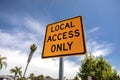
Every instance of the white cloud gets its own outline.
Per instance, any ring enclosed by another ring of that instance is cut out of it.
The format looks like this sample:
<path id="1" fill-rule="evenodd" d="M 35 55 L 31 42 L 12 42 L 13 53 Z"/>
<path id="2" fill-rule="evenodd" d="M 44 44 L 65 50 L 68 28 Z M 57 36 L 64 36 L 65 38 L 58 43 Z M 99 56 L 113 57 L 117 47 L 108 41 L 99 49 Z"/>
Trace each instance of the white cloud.
<path id="1" fill-rule="evenodd" d="M 113 44 L 104 42 L 100 42 L 91 40 L 90 39 L 87 43 L 88 54 L 89 53 L 91 52 L 94 56 L 98 56 L 102 55 L 105 56 L 111 53 L 111 52 L 113 48 L 112 49 Z"/>
<path id="2" fill-rule="evenodd" d="M 45 27 L 42 26 L 39 21 L 36 20 L 30 17 L 26 17 L 28 18 L 25 18 L 26 23 L 25 21 L 26 25 L 26 27 L 31 30 L 35 32 L 37 32 L 43 35 L 44 35 L 45 31 Z"/>
<path id="3" fill-rule="evenodd" d="M 20 49 L 25 50 L 25 48 L 34 43 L 36 44 L 40 44 L 38 45 L 42 46 L 43 40 L 42 40 L 45 33 L 45 29 L 38 20 L 35 19 L 29 16 L 25 16 L 24 14 L 24 16 L 12 15 L 3 15 L 4 21 L 8 24 L 13 26 L 17 26 L 15 27 L 12 29 L 11 28 L 12 32 L 13 33 L 7 32 L 6 33 L 4 29 L 4 31 L 0 30 L 0 38 L 1 36 L 0 41 L 1 42 L 3 43 L 0 43 L 0 45 L 4 47 L 5 46 L 7 47 Z M 20 30 L 21 29 L 23 30 Z M 41 47 L 40 48 L 41 50 Z"/>
<path id="4" fill-rule="evenodd" d="M 93 33 L 99 30 L 101 28 L 97 27 L 95 27 L 87 31 L 88 34 Z"/>
<path id="5" fill-rule="evenodd" d="M 29 29 L 31 34 L 33 32 L 35 36 L 42 35 L 44 35 L 46 26 L 43 26 L 39 20 L 34 18 L 35 17 L 30 16 L 29 14 L 23 15 L 11 14 L 13 15 L 9 14 L 11 15 L 7 14 L 8 15 L 3 14 L 1 15 L 0 16 L 1 17 L 2 17 L 4 22 L 7 24 L 14 26 L 15 26 L 15 31 L 18 27 L 23 28 L 23 32 L 25 28 L 26 30 L 26 27 L 28 31 Z M 18 29 L 17 31 L 19 31 Z"/>
<path id="6" fill-rule="evenodd" d="M 0 42 L 1 47 L 6 47 L 19 49 L 23 49 L 23 50 L 29 46 L 30 46 L 31 43 L 32 45 L 33 40 L 31 39 L 28 40 L 27 38 L 31 35 L 25 35 L 25 33 L 18 33 L 14 34 L 6 33 L 1 31 L 0 33 L 1 37 L 0 40 L 1 44 Z"/>
<path id="7" fill-rule="evenodd" d="M 88 53 L 91 53 L 95 56 L 100 56 L 101 55 L 106 56 L 110 54 L 112 52 L 113 48 L 113 44 L 105 41 L 102 41 L 94 39 L 94 37 L 98 36 L 97 35 L 93 37 L 92 35 L 93 39 L 92 37 L 91 39 L 91 34 L 95 34 L 101 29 L 99 27 L 95 27 L 87 31 L 87 36 L 90 38 L 87 40 L 87 49 Z M 89 37 L 89 36 L 90 36 L 90 37 Z"/>

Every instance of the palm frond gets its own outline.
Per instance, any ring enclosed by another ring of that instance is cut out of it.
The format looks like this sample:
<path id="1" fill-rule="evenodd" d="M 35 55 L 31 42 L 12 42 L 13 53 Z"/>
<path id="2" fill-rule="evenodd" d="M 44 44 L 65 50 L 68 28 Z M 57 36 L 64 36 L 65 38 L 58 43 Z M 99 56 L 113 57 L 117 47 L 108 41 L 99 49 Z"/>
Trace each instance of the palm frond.
<path id="1" fill-rule="evenodd" d="M 4 65 L 6 69 L 7 65 L 6 61 L 3 61 L 7 59 L 6 57 L 2 57 L 0 54 L 0 69 L 4 68 L 3 67 Z"/>
<path id="2" fill-rule="evenodd" d="M 0 71 L 2 69 L 3 65 L 4 64 L 0 64 Z"/>

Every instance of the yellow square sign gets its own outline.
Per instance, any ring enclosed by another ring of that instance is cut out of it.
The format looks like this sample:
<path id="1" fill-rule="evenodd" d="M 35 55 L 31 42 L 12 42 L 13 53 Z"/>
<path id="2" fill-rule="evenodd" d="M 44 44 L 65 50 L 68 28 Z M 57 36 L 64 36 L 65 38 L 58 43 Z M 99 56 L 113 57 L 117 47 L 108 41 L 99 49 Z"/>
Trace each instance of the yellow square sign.
<path id="1" fill-rule="evenodd" d="M 65 20 L 64 20 L 57 22 L 47 25 L 45 37 L 44 42 L 42 54 L 42 58 L 58 57 L 64 56 L 75 55 L 82 54 L 86 53 L 86 44 L 84 32 L 82 17 L 80 16 L 72 18 Z"/>

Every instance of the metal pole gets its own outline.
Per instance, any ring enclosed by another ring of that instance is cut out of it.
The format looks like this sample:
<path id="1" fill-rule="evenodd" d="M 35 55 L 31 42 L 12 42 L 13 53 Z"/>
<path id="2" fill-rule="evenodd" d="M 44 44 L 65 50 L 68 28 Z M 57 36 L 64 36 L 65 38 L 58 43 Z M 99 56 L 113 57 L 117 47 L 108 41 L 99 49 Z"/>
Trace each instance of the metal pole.
<path id="1" fill-rule="evenodd" d="M 28 61 L 24 72 L 23 77 L 24 78 L 26 73 L 29 62 L 28 64 Z"/>
<path id="2" fill-rule="evenodd" d="M 32 58 L 34 51 L 31 51 L 28 58 L 26 67 L 24 72 L 23 77 L 24 78 L 29 64 Z"/>
<path id="3" fill-rule="evenodd" d="M 63 70 L 64 66 L 63 68 L 64 64 L 63 59 L 64 58 L 60 57 L 59 62 L 59 80 L 63 80 L 63 76 L 64 68 Z"/>
<path id="4" fill-rule="evenodd" d="M 88 76 L 88 80 L 92 80 L 92 76 Z"/>

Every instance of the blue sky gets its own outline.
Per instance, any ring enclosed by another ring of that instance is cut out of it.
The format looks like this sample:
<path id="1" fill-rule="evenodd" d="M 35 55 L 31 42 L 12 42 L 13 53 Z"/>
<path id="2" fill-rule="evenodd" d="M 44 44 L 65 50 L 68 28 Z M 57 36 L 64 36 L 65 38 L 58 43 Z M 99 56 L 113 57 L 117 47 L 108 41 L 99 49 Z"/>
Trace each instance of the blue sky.
<path id="1" fill-rule="evenodd" d="M 0 74 L 4 74 L 8 73 L 9 75 L 9 69 L 13 68 L 15 66 L 22 66 L 24 71 L 25 63 L 26 65 L 25 59 L 26 61 L 29 51 L 29 46 L 34 43 L 37 44 L 38 48 L 32 59 L 27 75 L 32 72 L 36 73 L 36 75 L 41 74 L 49 75 L 55 78 L 58 78 L 58 58 L 52 59 L 44 59 L 46 60 L 41 59 L 41 55 L 43 44 L 46 26 L 48 24 L 62 20 L 77 16 L 82 16 L 83 18 L 87 45 L 88 53 L 93 52 L 91 53 L 95 56 L 104 55 L 105 59 L 115 68 L 119 71 L 120 71 L 120 63 L 119 65 L 120 57 L 119 59 L 120 53 L 119 49 L 120 47 L 120 36 L 119 38 L 120 31 L 119 33 L 120 27 L 120 1 L 118 0 L 0 0 L 0 54 L 4 56 L 7 56 L 8 60 L 8 68 L 1 71 L 0 70 Z M 64 73 L 66 77 L 71 78 L 73 78 L 80 66 L 80 61 L 82 57 L 80 56 L 75 56 L 73 57 L 65 57 L 65 69 Z M 55 68 L 51 70 L 51 69 L 47 67 L 50 66 L 50 65 Z M 50 71 L 54 72 L 51 75 Z M 67 75 L 69 71 L 70 75 Z M 39 69 L 40 71 L 36 70 Z"/>

